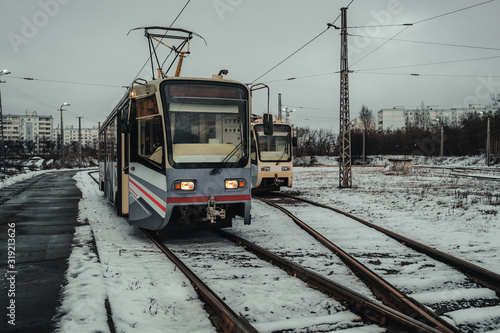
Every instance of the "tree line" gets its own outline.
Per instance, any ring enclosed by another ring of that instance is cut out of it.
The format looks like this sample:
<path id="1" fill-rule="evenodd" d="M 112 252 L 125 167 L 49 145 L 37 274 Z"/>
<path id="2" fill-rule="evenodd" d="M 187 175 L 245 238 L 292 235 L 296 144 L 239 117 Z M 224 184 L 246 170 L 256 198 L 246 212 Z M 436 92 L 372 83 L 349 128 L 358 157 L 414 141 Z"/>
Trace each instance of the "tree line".
<path id="1" fill-rule="evenodd" d="M 500 163 L 500 95 L 495 98 L 491 97 L 493 101 L 491 105 L 496 111 L 487 116 L 481 115 L 476 112 L 471 112 L 461 119 L 460 123 L 456 126 L 442 125 L 432 125 L 423 127 L 417 126 L 408 126 L 404 129 L 377 131 L 372 111 L 363 105 L 358 118 L 357 126 L 351 129 L 351 155 L 355 161 L 362 160 L 363 155 L 407 155 L 440 156 L 443 143 L 443 156 L 469 156 L 485 154 L 487 137 L 488 119 L 490 130 L 490 153 L 496 162 Z M 298 145 L 296 152 L 297 156 L 310 156 L 319 155 L 338 156 L 338 137 L 333 130 L 297 128 Z"/>

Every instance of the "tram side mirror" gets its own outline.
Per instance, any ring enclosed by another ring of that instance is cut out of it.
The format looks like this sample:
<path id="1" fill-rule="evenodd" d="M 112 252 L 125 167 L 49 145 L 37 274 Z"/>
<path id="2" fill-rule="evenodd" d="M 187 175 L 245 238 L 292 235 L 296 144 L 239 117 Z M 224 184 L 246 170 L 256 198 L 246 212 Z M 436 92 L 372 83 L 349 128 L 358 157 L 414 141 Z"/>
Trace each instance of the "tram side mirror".
<path id="1" fill-rule="evenodd" d="M 129 106 L 125 106 L 122 111 L 120 119 L 120 129 L 121 133 L 126 133 L 130 134 L 132 131 L 132 123 L 134 120 L 136 116 L 136 100 L 131 98 L 130 103 L 130 108 Z"/>
<path id="2" fill-rule="evenodd" d="M 264 134 L 267 135 L 273 135 L 273 119 L 272 114 L 267 113 L 263 115 L 263 124 Z"/>
<path id="3" fill-rule="evenodd" d="M 119 120 L 119 127 L 120 133 L 129 133 L 127 124 L 128 122 L 128 118 L 129 110 L 127 107 L 122 109 L 121 114 Z"/>
<path id="4" fill-rule="evenodd" d="M 297 147 L 298 146 L 298 142 L 297 137 L 293 136 L 295 137 L 292 137 L 292 145 L 293 147 Z"/>

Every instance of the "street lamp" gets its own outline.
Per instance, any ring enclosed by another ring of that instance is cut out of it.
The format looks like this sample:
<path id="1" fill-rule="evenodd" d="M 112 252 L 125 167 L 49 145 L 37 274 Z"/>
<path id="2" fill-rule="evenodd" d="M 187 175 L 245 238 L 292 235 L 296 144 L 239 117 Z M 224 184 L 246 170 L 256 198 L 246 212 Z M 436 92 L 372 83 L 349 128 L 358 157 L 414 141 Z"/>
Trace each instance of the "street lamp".
<path id="1" fill-rule="evenodd" d="M 2 150 L 2 169 L 5 173 L 6 167 L 6 160 L 5 151 L 4 136 L 3 115 L 2 110 L 1 95 L 1 91 L 0 94 L 0 142 Z M 11 74 L 11 72 L 5 69 L 0 72 L 0 76 L 5 75 Z M 0 83 L 5 83 L 5 81 L 0 80 Z"/>
<path id="2" fill-rule="evenodd" d="M 60 107 L 59 111 L 60 111 L 61 122 L 60 120 L 61 129 L 60 133 L 61 139 L 61 164 L 63 167 L 64 163 L 64 135 L 63 118 L 63 114 L 62 112 L 66 110 L 62 108 L 64 107 L 62 106 L 70 106 L 70 104 L 66 102 L 64 102 Z"/>
<path id="3" fill-rule="evenodd" d="M 286 117 L 286 123 L 289 124 L 290 124 L 289 117 L 289 115 L 290 113 L 296 111 L 294 110 L 288 110 L 288 108 L 285 109 Z"/>

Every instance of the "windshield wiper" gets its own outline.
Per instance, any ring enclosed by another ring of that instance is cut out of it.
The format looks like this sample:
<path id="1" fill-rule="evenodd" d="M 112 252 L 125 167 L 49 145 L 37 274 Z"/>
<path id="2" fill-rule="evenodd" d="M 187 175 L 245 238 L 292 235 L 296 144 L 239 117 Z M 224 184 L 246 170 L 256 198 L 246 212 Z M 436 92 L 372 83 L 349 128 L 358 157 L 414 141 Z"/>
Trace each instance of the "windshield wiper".
<path id="1" fill-rule="evenodd" d="M 210 173 L 210 175 L 214 175 L 220 173 L 221 168 L 228 163 L 228 162 L 244 144 L 244 141 L 242 141 L 222 160 Z"/>
<path id="2" fill-rule="evenodd" d="M 277 166 L 281 161 L 285 154 L 287 152 L 286 147 L 285 147 L 282 154 L 281 155 L 276 163 Z"/>

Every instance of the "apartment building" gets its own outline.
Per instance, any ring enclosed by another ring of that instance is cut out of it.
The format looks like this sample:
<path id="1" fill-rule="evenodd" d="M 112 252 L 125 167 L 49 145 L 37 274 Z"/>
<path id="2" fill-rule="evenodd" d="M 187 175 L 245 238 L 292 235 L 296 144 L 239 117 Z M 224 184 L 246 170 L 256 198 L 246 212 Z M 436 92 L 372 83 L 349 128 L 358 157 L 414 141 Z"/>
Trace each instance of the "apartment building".
<path id="1" fill-rule="evenodd" d="M 29 148 L 34 154 L 49 149 L 53 134 L 52 130 L 53 126 L 53 116 L 40 115 L 36 111 L 32 112 L 27 112 L 23 115 L 3 114 L 3 129 L 4 141 L 8 147 L 9 142 L 22 143 L 25 149 Z"/>
<path id="2" fill-rule="evenodd" d="M 379 131 L 392 130 L 396 130 L 405 128 L 409 126 L 421 128 L 426 128 L 443 125 L 448 126 L 459 126 L 463 118 L 469 114 L 475 112 L 482 116 L 494 113 L 495 109 L 489 107 L 471 106 L 467 108 L 441 108 L 438 106 L 427 106 L 426 109 L 407 109 L 402 106 L 396 106 L 391 109 L 381 109 L 377 114 L 377 127 Z"/>

